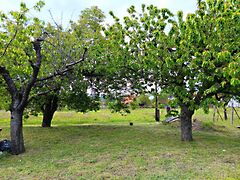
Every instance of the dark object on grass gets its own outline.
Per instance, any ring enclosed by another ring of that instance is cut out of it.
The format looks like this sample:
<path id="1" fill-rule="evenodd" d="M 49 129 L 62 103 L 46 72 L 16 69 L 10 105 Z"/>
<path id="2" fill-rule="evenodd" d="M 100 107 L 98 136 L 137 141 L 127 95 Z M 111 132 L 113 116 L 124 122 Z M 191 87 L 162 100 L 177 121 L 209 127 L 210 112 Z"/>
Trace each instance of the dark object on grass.
<path id="1" fill-rule="evenodd" d="M 240 129 L 240 125 L 238 126 L 236 127 Z"/>
<path id="2" fill-rule="evenodd" d="M 128 123 L 131 125 L 129 126 L 133 126 L 133 123 L 132 122 Z"/>
<path id="3" fill-rule="evenodd" d="M 166 113 L 169 114 L 171 109 L 171 108 L 172 107 L 168 106 L 166 108 Z"/>
<path id="4" fill-rule="evenodd" d="M 0 151 L 4 151 L 11 152 L 11 141 L 7 140 L 2 140 L 4 141 L 0 141 Z"/>
<path id="5" fill-rule="evenodd" d="M 0 128 L 0 133 L 2 130 L 2 128 Z"/>
<path id="6" fill-rule="evenodd" d="M 174 122 L 175 121 L 180 120 L 178 116 L 176 117 L 170 117 L 164 120 L 166 123 Z"/>

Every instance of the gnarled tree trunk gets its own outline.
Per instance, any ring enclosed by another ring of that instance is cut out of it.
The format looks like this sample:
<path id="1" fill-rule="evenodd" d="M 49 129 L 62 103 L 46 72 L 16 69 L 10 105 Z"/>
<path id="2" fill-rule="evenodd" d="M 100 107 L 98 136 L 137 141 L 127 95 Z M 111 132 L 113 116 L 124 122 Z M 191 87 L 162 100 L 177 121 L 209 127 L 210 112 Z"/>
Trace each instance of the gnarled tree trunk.
<path id="1" fill-rule="evenodd" d="M 32 64 L 33 71 L 30 79 L 24 88 L 21 89 L 21 91 L 17 89 L 16 85 L 11 77 L 9 72 L 7 71 L 5 67 L 0 67 L 0 72 L 8 85 L 9 91 L 12 97 L 12 102 L 10 110 L 11 112 L 11 133 L 10 131 L 11 139 L 11 144 L 12 142 L 11 148 L 12 154 L 17 155 L 22 153 L 25 152 L 23 133 L 22 119 L 24 110 L 27 105 L 27 100 L 28 102 L 29 95 L 33 86 L 36 81 L 38 73 L 40 68 L 42 56 L 41 58 L 41 47 L 40 42 L 37 41 L 33 42 L 33 43 L 37 58 L 36 62 Z"/>
<path id="2" fill-rule="evenodd" d="M 12 110 L 11 113 L 11 136 L 12 150 L 12 154 L 17 155 L 23 153 L 25 151 L 23 135 L 22 120 L 23 111 L 19 110 Z"/>
<path id="3" fill-rule="evenodd" d="M 53 116 L 58 107 L 58 96 L 56 95 L 48 95 L 47 99 L 45 103 L 42 108 L 43 115 L 42 126 L 43 127 L 51 127 L 51 124 Z"/>
<path id="4" fill-rule="evenodd" d="M 194 111 L 189 109 L 190 108 L 186 105 L 182 105 L 181 108 L 181 117 L 180 115 L 181 123 L 181 140 L 184 141 L 191 141 L 193 140 L 192 135 L 192 116 L 194 113 Z"/>

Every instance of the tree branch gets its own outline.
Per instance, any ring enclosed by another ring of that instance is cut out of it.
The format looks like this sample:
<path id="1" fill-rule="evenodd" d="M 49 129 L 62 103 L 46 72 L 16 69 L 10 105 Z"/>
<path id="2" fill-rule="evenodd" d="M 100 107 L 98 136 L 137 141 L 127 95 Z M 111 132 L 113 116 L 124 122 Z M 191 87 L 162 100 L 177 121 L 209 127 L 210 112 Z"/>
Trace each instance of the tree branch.
<path id="1" fill-rule="evenodd" d="M 29 95 L 31 90 L 37 79 L 37 78 L 40 68 L 42 60 L 41 50 L 41 46 L 40 41 L 37 40 L 33 42 L 34 49 L 36 54 L 36 62 L 32 65 L 33 71 L 31 77 L 31 78 L 26 86 L 26 87 L 23 92 L 23 95 L 22 100 L 19 106 L 19 108 L 20 108 L 24 107 L 28 100 Z"/>
<path id="2" fill-rule="evenodd" d="M 14 96 L 14 94 L 18 92 L 18 91 L 13 80 L 10 75 L 8 70 L 3 66 L 0 66 L 0 73 L 4 79 L 7 84 L 7 85 L 9 89 L 9 91 L 12 97 Z"/>
<path id="3" fill-rule="evenodd" d="M 86 59 L 87 50 L 89 49 L 85 48 L 84 51 L 82 58 L 80 60 L 73 62 L 70 63 L 66 65 L 64 70 L 58 71 L 60 70 L 55 71 L 52 75 L 38 79 L 36 80 L 39 81 L 43 81 L 54 78 L 54 77 L 63 75 L 67 72 L 71 70 L 72 70 L 72 68 L 73 66 L 82 62 Z"/>
<path id="4" fill-rule="evenodd" d="M 6 54 L 7 50 L 12 42 L 16 37 L 18 32 L 18 28 L 16 28 L 16 29 L 13 36 L 8 43 L 5 48 L 3 53 L 0 57 L 1 58 Z M 28 11 L 23 11 L 20 15 L 19 19 L 21 19 L 23 16 L 25 12 L 26 12 Z M 19 24 L 19 22 L 17 22 L 17 27 Z"/>
<path id="5" fill-rule="evenodd" d="M 57 91 L 57 93 L 60 89 L 60 87 L 55 87 L 55 88 L 47 90 L 48 91 L 39 92 L 33 96 L 29 98 L 28 102 L 30 102 L 34 99 L 39 96 L 43 96 L 48 94 L 54 91 Z"/>
<path id="6" fill-rule="evenodd" d="M 52 19 L 54 23 L 57 27 L 59 30 L 61 28 L 55 20 L 50 9 L 49 8 L 49 12 Z"/>
<path id="7" fill-rule="evenodd" d="M 65 56 L 73 61 L 75 60 L 69 55 L 62 50 L 60 49 L 55 45 L 49 41 L 45 40 L 46 43 L 48 43 L 55 48 L 61 53 L 65 55 Z"/>
<path id="8" fill-rule="evenodd" d="M 18 29 L 16 29 L 14 35 L 13 36 L 8 43 L 4 49 L 4 51 L 0 58 L 3 58 L 1 57 L 5 56 L 6 53 L 8 48 L 14 39 L 15 39 L 18 32 Z"/>

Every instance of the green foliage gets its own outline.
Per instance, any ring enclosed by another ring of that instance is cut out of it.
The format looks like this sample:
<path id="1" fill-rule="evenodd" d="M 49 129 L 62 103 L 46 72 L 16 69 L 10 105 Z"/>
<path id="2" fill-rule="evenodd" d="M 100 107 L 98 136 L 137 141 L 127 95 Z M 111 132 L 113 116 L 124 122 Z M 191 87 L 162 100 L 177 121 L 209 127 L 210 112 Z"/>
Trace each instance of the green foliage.
<path id="1" fill-rule="evenodd" d="M 45 4 L 45 2 L 41 0 L 39 1 L 38 1 L 34 7 L 35 10 L 40 11 L 41 9 Z"/>
<path id="2" fill-rule="evenodd" d="M 1 96 L 0 101 L 0 110 L 9 110 L 10 106 L 10 95 L 4 87 L 3 85 L 4 84 L 0 85 L 0 98 Z M 3 83 L 2 81 L 0 84 Z"/>
<path id="3" fill-rule="evenodd" d="M 149 100 L 149 95 L 147 94 L 142 94 L 136 98 L 136 103 L 137 101 L 138 106 L 149 107 L 147 108 L 152 107 L 152 103 L 150 99 Z"/>
<path id="4" fill-rule="evenodd" d="M 32 44 L 29 37 L 41 37 L 41 30 L 43 27 L 43 22 L 39 20 L 37 22 L 32 19 L 27 17 L 27 14 L 29 10 L 24 3 L 21 3 L 21 9 L 18 11 L 11 11 L 8 15 L 1 13 L 0 30 L 1 43 L 0 47 L 0 66 L 5 66 L 9 71 L 12 78 L 16 80 L 16 86 L 20 88 L 22 84 L 26 83 L 26 81 L 32 73 L 31 66 L 29 61 L 35 58 L 33 54 Z"/>
<path id="5" fill-rule="evenodd" d="M 178 12 L 178 23 L 172 27 L 169 34 L 174 42 L 177 50 L 176 52 L 171 54 L 171 58 L 168 59 L 165 64 L 171 74 L 168 74 L 169 79 L 165 82 L 169 84 L 167 88 L 169 92 L 175 97 L 179 104 L 187 104 L 192 109 L 197 109 L 202 106 L 207 110 L 207 103 L 215 103 L 211 98 L 215 95 L 220 96 L 225 92 L 231 94 L 233 93 L 231 85 L 235 85 L 237 88 L 238 80 L 232 77 L 236 73 L 232 68 L 232 71 L 226 69 L 239 58 L 237 54 L 239 46 L 239 32 L 239 21 L 233 20 L 232 18 L 237 12 L 238 5 L 234 2 L 218 1 L 216 6 L 212 5 L 214 1 L 198 1 L 198 9 L 195 14 L 188 14 L 186 19 L 184 22 L 182 12 Z M 226 79 L 226 74 L 229 74 L 229 79 Z"/>
<path id="6" fill-rule="evenodd" d="M 128 10 L 129 15 L 123 18 L 124 21 L 122 25 L 118 19 L 112 12 L 110 13 L 115 20 L 115 24 L 109 27 L 104 29 L 107 40 L 107 49 L 111 50 L 110 52 L 106 51 L 106 56 L 107 60 L 106 65 L 109 65 L 107 69 L 107 82 L 110 84 L 107 89 L 113 89 L 115 96 L 121 96 L 124 91 L 133 94 L 139 94 L 144 91 L 148 92 L 155 93 L 154 83 L 160 88 L 163 78 L 161 71 L 163 71 L 162 67 L 163 59 L 167 57 L 169 53 L 167 48 L 171 47 L 171 43 L 165 31 L 167 26 L 168 21 L 172 20 L 173 15 L 168 9 L 159 9 L 155 6 L 152 5 L 147 7 L 143 4 L 142 8 L 142 12 L 138 13 L 132 5 Z"/>
<path id="7" fill-rule="evenodd" d="M 71 21 L 71 25 L 70 29 L 65 30 L 59 25 L 56 27 L 50 24 L 45 27 L 45 32 L 50 36 L 56 37 L 54 39 L 50 38 L 44 45 L 44 56 L 47 63 L 43 64 L 44 71 L 41 72 L 40 77 L 44 77 L 53 72 L 58 72 L 67 68 L 68 64 L 70 64 L 74 61 L 78 61 L 82 57 L 84 49 L 87 48 L 87 57 L 81 63 L 76 65 L 64 74 L 63 73 L 61 78 L 57 77 L 46 81 L 41 87 L 35 89 L 35 94 L 40 94 L 45 91 L 47 93 L 37 97 L 33 97 L 32 100 L 33 100 L 29 106 L 31 112 L 37 113 L 42 111 L 42 107 L 47 101 L 50 91 L 55 91 L 55 93 L 58 97 L 58 106 L 78 111 L 85 112 L 92 110 L 97 110 L 99 107 L 98 97 L 91 97 L 87 92 L 88 89 L 93 89 L 95 85 L 95 75 L 98 74 L 98 68 L 97 64 L 99 51 L 101 50 L 101 44 L 100 42 L 103 38 L 100 32 L 102 23 L 104 19 L 104 15 L 102 11 L 96 7 L 88 8 L 82 11 L 78 21 L 76 22 Z"/>
<path id="8" fill-rule="evenodd" d="M 12 11 L 8 14 L 0 13 L 0 66 L 5 66 L 16 85 L 17 89 L 22 90 L 31 79 L 33 64 L 36 58 L 32 46 L 31 37 L 42 37 L 46 39 L 42 46 L 43 61 L 42 68 L 39 73 L 39 79 L 54 73 L 63 70 L 72 62 L 82 56 L 84 49 L 88 48 L 88 52 L 86 60 L 76 67 L 65 73 L 68 78 L 56 78 L 50 79 L 44 83 L 37 81 L 35 89 L 29 96 L 33 97 L 45 91 L 50 91 L 54 89 L 59 89 L 60 96 L 63 101 L 62 107 L 67 106 L 78 111 L 96 110 L 98 106 L 98 97 L 100 93 L 113 98 L 109 105 L 114 111 L 129 112 L 127 105 L 123 103 L 121 98 L 126 94 L 139 94 L 145 91 L 157 95 L 161 88 L 174 97 L 173 101 L 174 105 L 187 106 L 191 111 L 203 107 L 207 113 L 209 103 L 217 105 L 219 100 L 235 96 L 239 99 L 240 77 L 240 61 L 239 57 L 240 39 L 240 31 L 239 4 L 238 0 L 206 0 L 199 0 L 197 12 L 184 16 L 181 11 L 177 13 L 177 20 L 167 8 L 160 9 L 154 5 L 147 6 L 142 4 L 142 11 L 138 13 L 133 5 L 128 10 L 128 16 L 124 17 L 123 23 L 110 11 L 111 16 L 115 19 L 115 25 L 103 27 L 104 15 L 100 8 L 94 7 L 83 10 L 77 22 L 71 21 L 71 29 L 65 30 L 59 25 L 46 24 L 38 18 L 30 18 L 28 14 L 30 10 L 25 4 L 21 2 L 19 11 Z M 134 103 L 150 104 L 150 100 L 142 94 Z M 0 94 L 4 94 L 8 90 L 0 78 Z M 38 11 L 43 7 L 44 2 L 40 1 L 33 7 Z M 91 89 L 96 93 L 94 98 L 87 94 L 87 89 Z M 38 99 L 37 103 L 40 107 L 44 101 Z M 8 103 L 3 97 L 2 101 Z"/>
<path id="9" fill-rule="evenodd" d="M 98 110 L 100 105 L 98 97 L 91 97 L 91 96 L 87 94 L 88 85 L 87 82 L 82 81 L 78 80 L 69 84 L 69 87 L 65 87 L 65 92 L 63 92 L 62 97 L 63 104 L 67 106 L 68 109 L 75 110 L 81 112 L 93 111 L 93 110 L 97 111 Z"/>
<path id="10" fill-rule="evenodd" d="M 169 101 L 170 95 L 164 92 L 160 92 L 162 93 L 159 93 L 158 98 L 159 102 L 162 104 L 167 105 Z"/>
<path id="11" fill-rule="evenodd" d="M 42 30 L 44 26 L 44 22 L 35 17 L 36 18 L 29 18 L 28 14 L 30 10 L 25 3 L 20 3 L 20 10 L 16 11 L 11 11 L 5 14 L 2 12 L 0 12 L 0 65 L 1 69 L 5 69 L 7 74 L 8 74 L 8 78 L 3 78 L 5 73 L 1 70 L 0 94 L 5 96 L 0 99 L 1 107 L 9 111 L 10 107 L 11 101 L 15 97 L 11 97 L 13 92 L 10 93 L 9 85 L 16 87 L 17 90 L 22 97 L 27 85 L 31 84 L 34 66 L 36 62 L 35 52 L 34 52 L 31 38 L 39 38 L 42 34 Z M 36 5 L 40 9 L 45 4 L 39 0 Z"/>
<path id="12" fill-rule="evenodd" d="M 116 112 L 122 114 L 120 115 L 125 115 L 129 113 L 130 113 L 129 107 L 128 105 L 123 103 L 121 98 L 117 98 L 119 99 L 114 99 L 109 101 L 108 103 L 108 107 L 111 111 L 112 113 Z"/>
<path id="13" fill-rule="evenodd" d="M 157 95 L 160 90 L 158 88 L 163 89 L 166 93 L 170 94 L 175 98 L 168 103 L 173 106 L 187 107 L 188 110 L 194 111 L 202 107 L 206 113 L 209 109 L 209 103 L 216 104 L 225 97 L 239 96 L 239 52 L 240 42 L 239 29 L 240 25 L 239 16 L 239 4 L 234 1 L 218 1 L 211 0 L 207 1 L 198 1 L 198 8 L 196 12 L 187 15 L 185 20 L 182 12 L 178 12 L 176 20 L 168 9 L 159 9 L 153 5 L 147 6 L 143 5 L 141 13 L 136 12 L 135 6 L 131 6 L 128 10 L 129 15 L 123 18 L 124 22 L 121 24 L 118 18 L 112 13 L 111 14 L 115 20 L 114 25 L 104 29 L 106 37 L 109 39 L 109 49 L 115 49 L 110 53 L 116 56 L 108 58 L 112 60 L 113 66 L 119 68 L 111 69 L 119 75 L 115 76 L 110 72 L 111 76 L 115 78 L 117 83 L 126 86 L 127 83 L 119 83 L 118 79 L 123 79 L 131 84 L 131 89 L 136 88 L 138 93 L 144 91 Z M 121 92 L 120 86 L 113 87 Z M 166 26 L 171 29 L 168 32 Z M 122 68 L 120 64 L 124 65 Z M 124 71 L 126 68 L 128 72 Z"/>
<path id="14" fill-rule="evenodd" d="M 167 117 L 172 117 L 173 116 L 174 117 L 179 116 L 179 111 L 174 109 L 172 109 L 164 116 Z"/>

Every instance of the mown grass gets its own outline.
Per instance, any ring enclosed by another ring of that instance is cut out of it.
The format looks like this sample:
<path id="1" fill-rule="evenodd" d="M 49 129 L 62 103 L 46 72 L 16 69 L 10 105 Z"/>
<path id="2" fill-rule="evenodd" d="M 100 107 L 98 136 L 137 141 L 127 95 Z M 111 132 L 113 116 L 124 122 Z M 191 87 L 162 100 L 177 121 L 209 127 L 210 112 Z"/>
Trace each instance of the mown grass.
<path id="1" fill-rule="evenodd" d="M 85 124 L 114 124 L 134 122 L 141 123 L 148 123 L 155 122 L 154 119 L 154 109 L 138 109 L 131 112 L 134 112 L 126 115 L 122 115 L 118 113 L 111 113 L 111 111 L 106 109 L 95 112 L 81 113 L 80 113 L 68 111 L 58 112 L 55 113 L 54 118 L 52 125 L 55 126 L 61 126 L 65 125 L 67 126 Z M 32 116 L 31 115 L 29 119 L 24 119 L 24 124 L 28 126 L 31 125 L 41 125 L 42 116 L 41 113 L 38 117 Z M 1 126 L 9 127 L 9 122 L 10 116 L 9 112 L 0 111 L 0 122 Z M 164 112 L 164 110 L 161 111 Z"/>
<path id="2" fill-rule="evenodd" d="M 7 154 L 0 155 L 0 179 L 239 179 L 240 175 L 240 130 L 236 128 L 236 124 L 240 123 L 237 119 L 232 127 L 229 121 L 219 121 L 211 124 L 212 115 L 203 115 L 201 111 L 196 112 L 195 118 L 200 119 L 204 119 L 204 123 L 209 123 L 212 128 L 200 131 L 194 131 L 194 141 L 190 143 L 181 142 L 179 129 L 171 125 L 165 125 L 154 123 L 154 109 L 140 109 L 133 111 L 129 116 L 123 116 L 116 114 L 112 114 L 107 110 L 103 110 L 99 112 L 93 112 L 85 114 L 69 112 L 58 112 L 55 116 L 53 123 L 54 127 L 45 129 L 40 127 L 41 121 L 41 117 L 32 117 L 25 121 L 24 132 L 26 148 L 26 152 L 22 155 L 14 156 Z M 0 112 L 0 127 L 4 127 L 0 138 L 9 138 L 9 123 L 7 113 Z M 133 122 L 134 126 L 129 126 L 129 122 Z"/>

